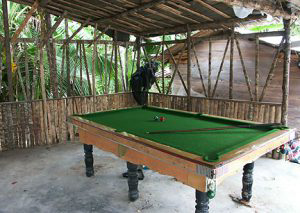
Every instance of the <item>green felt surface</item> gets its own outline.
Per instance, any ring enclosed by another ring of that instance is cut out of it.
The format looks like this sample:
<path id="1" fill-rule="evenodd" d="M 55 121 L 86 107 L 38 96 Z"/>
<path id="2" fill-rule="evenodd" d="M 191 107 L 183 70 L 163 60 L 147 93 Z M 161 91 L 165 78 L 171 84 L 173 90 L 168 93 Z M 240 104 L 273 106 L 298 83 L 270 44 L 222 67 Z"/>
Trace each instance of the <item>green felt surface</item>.
<path id="1" fill-rule="evenodd" d="M 207 161 L 218 162 L 222 155 L 278 130 L 277 129 L 263 128 L 248 129 L 244 128 L 240 128 L 217 130 L 202 132 L 192 132 L 164 134 L 149 134 L 146 132 L 164 130 L 186 130 L 198 128 L 211 128 L 249 124 L 248 122 L 234 121 L 229 119 L 217 118 L 205 115 L 182 112 L 151 107 L 139 107 L 127 109 L 117 110 L 81 115 L 82 118 L 113 128 L 117 131 L 126 132 L 175 148 L 201 156 Z M 166 122 L 154 121 L 154 116 L 163 116 L 167 118 Z"/>

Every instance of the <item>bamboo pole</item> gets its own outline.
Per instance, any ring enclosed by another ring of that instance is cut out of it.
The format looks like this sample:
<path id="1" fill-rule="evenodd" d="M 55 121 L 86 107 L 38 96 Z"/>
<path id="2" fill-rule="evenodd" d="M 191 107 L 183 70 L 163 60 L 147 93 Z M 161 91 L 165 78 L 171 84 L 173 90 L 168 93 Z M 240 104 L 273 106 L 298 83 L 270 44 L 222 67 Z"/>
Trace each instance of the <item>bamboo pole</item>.
<path id="1" fill-rule="evenodd" d="M 105 71 L 104 76 L 105 74 L 104 79 L 104 93 L 105 93 L 108 91 L 106 90 L 107 86 L 107 79 L 108 75 L 107 66 L 107 44 L 105 44 L 104 49 L 105 47 L 105 52 L 104 67 L 104 73 Z"/>
<path id="2" fill-rule="evenodd" d="M 44 69 L 44 64 L 43 60 L 44 60 L 43 48 L 41 44 L 39 47 L 40 58 L 39 56 L 40 62 L 40 80 L 42 95 L 42 100 L 43 120 L 45 139 L 47 145 L 49 141 L 48 127 L 47 116 L 48 113 L 47 98 L 45 86 Z M 41 34 L 42 32 L 42 38 L 44 34 L 45 33 L 42 26 Z"/>
<path id="3" fill-rule="evenodd" d="M 282 99 L 282 110 L 281 114 L 282 114 L 281 118 L 281 122 L 283 125 L 287 125 L 288 123 L 288 110 L 289 90 L 289 84 L 290 70 L 291 50 L 291 30 L 290 28 L 291 24 L 291 20 L 283 20 L 285 32 L 285 43 L 284 54 L 285 52 L 284 59 L 283 79 L 282 86 L 282 94 L 283 92 Z"/>
<path id="4" fill-rule="evenodd" d="M 95 64 L 97 49 L 97 41 L 96 36 L 97 38 L 97 32 L 98 24 L 96 24 L 94 30 L 94 34 L 93 36 L 94 40 L 93 47 L 92 64 L 92 87 L 93 103 L 93 110 L 95 113 L 96 109 L 96 73 L 95 75 L 96 69 L 96 64 Z M 106 50 L 106 45 L 105 47 L 105 52 Z M 106 55 L 106 52 L 105 53 Z M 106 61 L 105 62 L 106 64 Z"/>
<path id="5" fill-rule="evenodd" d="M 108 82 L 106 90 L 106 94 L 107 93 L 109 92 L 110 82 L 111 78 L 110 80 L 111 76 L 111 72 L 113 71 L 113 66 L 112 62 L 114 55 L 114 53 L 115 45 L 112 45 L 111 55 L 110 62 L 110 68 L 108 78 Z"/>
<path id="6" fill-rule="evenodd" d="M 129 85 L 128 70 L 128 62 L 129 64 L 128 55 L 128 47 L 129 49 L 128 44 L 126 41 L 125 47 L 126 51 L 125 49 L 125 80 L 126 86 L 125 91 L 128 91 L 129 89 Z"/>
<path id="7" fill-rule="evenodd" d="M 114 44 L 115 46 L 114 62 L 115 70 L 115 93 L 118 93 L 119 92 L 118 83 L 118 74 L 119 76 L 118 71 L 118 48 L 119 48 L 117 44 L 116 43 Z M 116 42 L 117 40 L 117 31 L 114 31 L 114 41 Z"/>
<path id="8" fill-rule="evenodd" d="M 122 82 L 122 91 L 125 92 L 126 90 L 125 79 L 124 75 L 124 71 L 122 63 L 122 59 L 120 51 L 120 47 L 119 45 L 117 50 L 118 50 L 119 61 L 120 63 L 121 76 Z"/>
<path id="9" fill-rule="evenodd" d="M 80 42 L 79 44 L 79 56 L 80 72 L 80 95 L 83 96 L 83 90 L 82 92 L 83 88 L 83 73 L 82 58 L 82 46 Z"/>
<path id="10" fill-rule="evenodd" d="M 37 79 L 36 81 L 37 77 L 37 63 L 34 63 L 33 66 L 33 79 L 31 91 L 32 99 L 33 101 L 35 98 L 35 94 L 36 86 L 37 82 L 36 84 Z M 34 58 L 34 62 L 37 62 L 38 60 L 39 53 L 39 49 L 37 49 L 37 51 L 35 53 Z M 39 46 L 37 45 L 38 43 L 36 42 L 36 46 Z"/>
<path id="11" fill-rule="evenodd" d="M 176 61 L 174 57 L 167 44 L 166 43 L 166 47 L 168 51 L 175 66 L 175 72 L 174 70 L 175 74 L 177 72 L 178 75 L 185 90 L 186 94 L 188 94 L 188 90 L 187 86 L 186 86 L 183 78 L 180 72 L 178 67 L 178 63 L 180 63 L 180 60 L 178 60 L 177 64 Z M 171 82 L 169 83 L 172 83 L 174 79 L 175 75 L 174 73 L 171 79 Z M 183 48 L 180 58 L 181 59 L 184 49 Z M 172 84 L 169 84 L 169 88 L 168 91 L 170 91 L 170 85 Z M 185 43 L 184 48 L 188 45 L 186 44 Z"/>
<path id="12" fill-rule="evenodd" d="M 269 84 L 272 80 L 274 75 L 275 67 L 276 67 L 280 52 L 282 50 L 284 43 L 284 41 L 285 37 L 283 36 L 281 41 L 280 44 L 277 49 L 269 72 L 265 83 L 259 99 L 260 102 L 263 101 L 264 96 L 267 89 L 269 85 Z"/>
<path id="13" fill-rule="evenodd" d="M 2 63 L 2 54 L 0 54 L 0 94 L 2 94 L 2 68 L 3 70 Z"/>
<path id="14" fill-rule="evenodd" d="M 179 57 L 177 61 L 177 63 L 174 63 L 175 67 L 175 69 L 172 75 L 171 79 L 169 83 L 167 93 L 165 94 L 169 94 L 169 93 L 171 89 L 172 84 L 174 80 L 175 76 L 177 72 L 178 67 L 178 63 L 179 63 L 181 59 L 183 54 L 186 47 L 186 42 L 181 50 Z M 166 45 L 167 49 L 168 49 L 167 43 Z"/>
<path id="15" fill-rule="evenodd" d="M 211 97 L 213 98 L 215 95 L 216 89 L 218 84 L 219 78 L 220 80 L 220 75 L 223 69 L 223 67 L 226 55 L 228 50 L 230 40 L 228 37 L 224 52 L 223 56 L 219 69 L 216 80 L 212 95 Z"/>
<path id="16" fill-rule="evenodd" d="M 142 49 L 144 53 L 144 55 L 148 63 L 150 64 L 151 60 L 149 59 L 148 55 L 144 46 L 143 45 Z M 156 78 L 155 79 L 155 84 L 159 93 L 161 93 L 161 91 Z"/>
<path id="17" fill-rule="evenodd" d="M 67 76 L 67 95 L 68 97 L 71 96 L 71 81 L 70 64 L 70 48 L 69 44 L 67 45 L 66 46 L 66 60 Z M 66 39 L 69 39 L 68 26 L 68 19 L 65 19 L 65 33 Z"/>
<path id="18" fill-rule="evenodd" d="M 255 100 L 258 101 L 259 79 L 259 69 L 258 71 L 259 67 L 259 38 L 260 37 L 256 36 L 255 41 Z"/>
<path id="19" fill-rule="evenodd" d="M 245 80 L 249 94 L 251 102 L 252 101 L 254 100 L 253 96 L 250 82 L 247 71 L 246 70 L 246 69 L 242 55 L 238 39 L 234 39 L 236 40 L 236 44 L 238 51 L 240 59 L 242 65 L 242 69 L 244 74 Z"/>
<path id="20" fill-rule="evenodd" d="M 77 42 L 76 47 L 75 58 L 74 65 L 73 80 L 72 86 L 73 94 L 74 96 L 75 86 L 76 76 L 77 68 L 78 56 L 79 46 L 79 42 Z"/>
<path id="21" fill-rule="evenodd" d="M 83 56 L 85 67 L 87 79 L 88 82 L 89 92 L 90 95 L 93 95 L 94 87 L 92 90 L 91 83 L 89 73 L 88 64 L 86 54 L 85 44 L 83 43 L 81 43 L 82 46 Z M 94 83 L 93 85 L 95 85 Z"/>
<path id="22" fill-rule="evenodd" d="M 189 25 L 187 25 L 187 92 L 188 90 L 187 96 L 188 100 L 187 101 L 187 110 L 190 111 L 191 111 L 192 108 L 191 103 L 191 38 L 191 31 Z"/>
<path id="23" fill-rule="evenodd" d="M 30 100 L 31 99 L 30 92 L 30 78 L 29 71 L 28 62 L 29 64 L 28 59 L 27 44 L 24 43 L 25 60 L 25 72 L 26 84 L 26 88 L 27 100 Z"/>
<path id="24" fill-rule="evenodd" d="M 191 39 L 192 49 L 194 54 L 194 58 L 195 57 L 198 70 L 200 78 L 200 79 L 202 86 L 205 97 L 208 97 L 204 82 L 201 67 L 200 69 L 200 65 L 197 55 L 195 48 L 195 43 L 194 45 L 193 39 Z"/>
<path id="25" fill-rule="evenodd" d="M 137 70 L 139 70 L 140 66 L 140 62 L 141 48 L 141 38 L 139 37 L 137 37 L 136 40 L 137 55 L 137 59 L 136 66 Z"/>
<path id="26" fill-rule="evenodd" d="M 62 58 L 61 68 L 60 83 L 60 96 L 62 99 L 63 95 L 63 88 L 62 90 L 63 86 L 64 72 L 65 56 L 66 52 L 66 48 L 64 45 L 63 49 Z"/>
<path id="27" fill-rule="evenodd" d="M 165 66 L 164 68 L 165 62 L 165 57 L 164 50 L 165 44 L 164 46 L 165 39 L 165 35 L 163 35 L 162 42 L 162 64 L 161 68 L 162 72 L 162 93 L 165 94 L 165 81 L 164 70 Z"/>
<path id="28" fill-rule="evenodd" d="M 231 33 L 231 37 L 230 54 L 230 68 L 229 85 L 229 99 L 232 99 L 233 97 L 233 62 L 234 46 L 234 29 L 233 27 Z"/>
<path id="29" fill-rule="evenodd" d="M 208 68 L 208 97 L 211 97 L 211 74 L 212 70 L 211 69 L 211 64 L 212 52 L 211 54 L 212 48 L 212 43 L 210 39 L 209 41 L 209 53 Z"/>
<path id="30" fill-rule="evenodd" d="M 4 40 L 4 44 L 6 56 L 6 64 L 8 83 L 8 87 L 9 101 L 12 102 L 14 101 L 13 92 L 13 84 L 12 71 L 11 58 L 10 43 L 9 30 L 8 15 L 7 0 L 2 0 L 2 7 L 3 17 L 4 33 L 5 35 Z"/>
<path id="31" fill-rule="evenodd" d="M 22 23 L 16 31 L 14 35 L 11 40 L 12 43 L 15 43 L 17 39 L 22 31 L 26 26 L 29 20 L 32 16 L 34 12 L 35 12 L 39 5 L 39 1 L 37 0 L 36 0 L 33 5 L 32 5 L 30 10 L 27 14 L 25 18 Z M 2 4 L 3 4 L 7 1 L 6 0 L 4 1 L 2 0 Z"/>
<path id="32" fill-rule="evenodd" d="M 23 79 L 21 73 L 20 69 L 20 65 L 19 61 L 16 62 L 17 66 L 17 70 L 19 81 L 21 86 L 22 92 L 23 93 L 25 102 L 27 102 L 28 99 L 27 98 L 26 91 Z"/>

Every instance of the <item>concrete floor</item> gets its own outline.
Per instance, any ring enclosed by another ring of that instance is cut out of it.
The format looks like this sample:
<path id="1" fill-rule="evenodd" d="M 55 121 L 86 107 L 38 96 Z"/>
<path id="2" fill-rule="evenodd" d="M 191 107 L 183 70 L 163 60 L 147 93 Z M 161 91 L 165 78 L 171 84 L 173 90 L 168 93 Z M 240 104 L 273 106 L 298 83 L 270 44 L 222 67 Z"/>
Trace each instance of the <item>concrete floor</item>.
<path id="1" fill-rule="evenodd" d="M 94 155 L 96 176 L 89 178 L 85 177 L 82 145 L 78 143 L 53 146 L 49 148 L 43 147 L 32 149 L 11 151 L 0 153 L 0 213 L 36 213 L 41 212 L 45 213 L 68 212 L 76 213 L 87 212 L 114 213 L 132 213 L 136 212 L 151 213 L 193 213 L 195 203 L 194 194 L 194 189 L 175 181 L 172 177 L 164 176 L 149 170 L 145 172 L 146 176 L 145 180 L 140 183 L 140 199 L 133 203 L 128 202 L 127 195 L 127 180 L 122 178 L 121 174 L 126 168 L 125 162 L 112 155 L 96 149 Z M 253 193 L 252 208 L 241 206 L 231 201 L 229 194 L 239 194 L 241 189 L 241 173 L 225 180 L 217 189 L 217 196 L 211 200 L 210 207 L 211 213 L 227 212 L 234 213 L 249 213 L 253 212 L 266 213 L 292 213 L 300 212 L 299 194 L 300 190 L 300 167 L 296 164 L 262 158 L 255 163 Z"/>

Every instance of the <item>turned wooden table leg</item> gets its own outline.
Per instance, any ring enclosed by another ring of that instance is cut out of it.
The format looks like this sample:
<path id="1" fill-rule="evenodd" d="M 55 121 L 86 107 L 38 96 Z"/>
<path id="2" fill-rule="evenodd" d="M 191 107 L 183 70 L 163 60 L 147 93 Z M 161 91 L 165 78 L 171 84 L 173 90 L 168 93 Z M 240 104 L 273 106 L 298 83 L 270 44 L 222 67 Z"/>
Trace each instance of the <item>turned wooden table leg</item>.
<path id="1" fill-rule="evenodd" d="M 254 162 L 248 164 L 246 164 L 243 169 L 244 172 L 243 173 L 242 184 L 243 182 L 242 195 L 242 200 L 248 202 L 249 202 L 252 196 L 252 190 L 253 180 L 253 176 Z"/>
<path id="2" fill-rule="evenodd" d="M 127 163 L 128 175 L 128 179 L 129 195 L 128 193 L 129 199 L 130 201 L 134 201 L 138 199 L 139 195 L 138 186 L 138 165 L 128 162 Z"/>
<path id="3" fill-rule="evenodd" d="M 83 146 L 84 146 L 85 159 L 86 171 L 86 176 L 89 177 L 93 176 L 94 175 L 94 171 L 93 162 L 94 164 L 93 155 L 93 145 L 84 144 Z"/>
<path id="4" fill-rule="evenodd" d="M 196 190 L 196 200 L 195 213 L 208 213 L 209 211 L 209 199 L 206 192 L 203 192 Z"/>

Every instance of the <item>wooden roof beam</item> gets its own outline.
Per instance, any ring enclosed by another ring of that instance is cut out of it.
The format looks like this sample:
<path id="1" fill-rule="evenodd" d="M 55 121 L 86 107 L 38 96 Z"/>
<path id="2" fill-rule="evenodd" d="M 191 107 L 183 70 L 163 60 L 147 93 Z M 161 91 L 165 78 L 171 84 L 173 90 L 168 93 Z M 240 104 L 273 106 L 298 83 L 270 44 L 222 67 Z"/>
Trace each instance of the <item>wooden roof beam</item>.
<path id="1" fill-rule="evenodd" d="M 220 21 L 215 21 L 205 22 L 198 24 L 191 24 L 189 25 L 192 31 L 193 30 L 208 30 L 222 28 L 222 25 L 232 25 L 236 23 L 238 23 L 242 21 L 244 22 L 254 20 L 258 20 L 263 18 L 266 16 L 256 15 L 254 16 L 249 16 L 246 18 L 242 19 L 236 18 L 232 18 Z M 142 33 L 142 35 L 161 34 L 171 33 L 177 32 L 175 33 L 182 32 L 186 32 L 186 25 L 178 25 L 178 26 L 167 28 L 161 30 L 153 29 Z"/>
<path id="2" fill-rule="evenodd" d="M 120 13 L 109 17 L 97 20 L 95 20 L 99 22 L 97 23 L 102 23 L 108 21 L 113 21 L 115 20 L 138 12 L 143 11 L 152 7 L 154 7 L 158 5 L 166 2 L 170 0 L 154 0 L 152 1 L 144 4 Z"/>
<path id="3" fill-rule="evenodd" d="M 26 26 L 29 20 L 32 16 L 35 11 L 36 11 L 39 6 L 39 2 L 40 1 L 36 0 L 33 5 L 32 5 L 30 10 L 27 14 L 25 18 L 20 26 L 16 31 L 12 38 L 11 42 L 14 43 L 15 43 L 20 34 Z"/>

